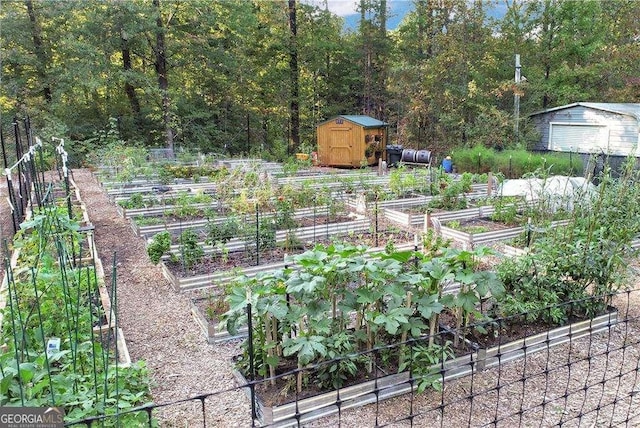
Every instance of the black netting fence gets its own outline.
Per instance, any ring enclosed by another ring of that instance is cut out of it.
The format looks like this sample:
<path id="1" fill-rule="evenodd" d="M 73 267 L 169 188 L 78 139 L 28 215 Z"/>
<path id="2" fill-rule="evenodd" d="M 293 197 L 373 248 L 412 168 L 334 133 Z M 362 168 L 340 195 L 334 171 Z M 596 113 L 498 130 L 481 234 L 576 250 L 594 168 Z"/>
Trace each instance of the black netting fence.
<path id="1" fill-rule="evenodd" d="M 274 374 L 261 369 L 260 362 L 252 359 L 238 362 L 239 372 L 229 374 L 230 388 L 183 399 L 131 409 L 119 414 L 78 421 L 68 426 L 86 426 L 117 425 L 120 419 L 137 413 L 136 421 L 142 426 L 168 425 L 205 426 L 307 426 L 320 427 L 409 426 L 428 427 L 475 426 L 634 426 L 640 423 L 640 290 L 629 290 L 605 297 L 611 306 L 586 320 L 570 316 L 570 323 L 560 327 L 540 327 L 529 321 L 526 313 L 467 326 L 460 329 L 441 327 L 436 335 L 411 339 L 394 345 L 358 352 L 312 365 L 300 365 Z M 582 307 L 584 300 L 564 304 L 562 309 L 571 314 L 574 307 Z M 356 367 L 355 375 L 343 379 L 337 374 L 350 372 L 351 367 Z M 234 396 L 235 408 L 228 408 L 229 395 Z"/>

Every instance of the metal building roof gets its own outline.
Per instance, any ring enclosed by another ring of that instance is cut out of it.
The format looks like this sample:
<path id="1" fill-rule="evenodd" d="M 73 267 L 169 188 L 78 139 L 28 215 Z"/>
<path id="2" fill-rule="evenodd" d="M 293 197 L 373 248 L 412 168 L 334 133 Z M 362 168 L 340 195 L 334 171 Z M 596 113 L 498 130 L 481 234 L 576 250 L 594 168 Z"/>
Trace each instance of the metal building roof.
<path id="1" fill-rule="evenodd" d="M 321 123 L 322 124 L 333 121 L 337 118 L 342 118 L 346 120 L 361 126 L 366 129 L 367 128 L 377 128 L 389 125 L 387 123 L 366 115 L 340 115 Z"/>
<path id="2" fill-rule="evenodd" d="M 533 113 L 529 116 L 533 116 L 569 108 L 577 106 L 581 106 L 598 110 L 631 116 L 640 121 L 640 103 L 604 103 L 582 102 L 579 102 L 557 107 Z"/>

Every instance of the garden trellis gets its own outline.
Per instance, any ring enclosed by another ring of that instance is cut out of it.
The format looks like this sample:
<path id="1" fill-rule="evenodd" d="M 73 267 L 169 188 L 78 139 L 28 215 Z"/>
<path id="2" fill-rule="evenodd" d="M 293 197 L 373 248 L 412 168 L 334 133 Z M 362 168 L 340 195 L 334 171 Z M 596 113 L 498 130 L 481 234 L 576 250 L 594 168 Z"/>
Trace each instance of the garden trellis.
<path id="1" fill-rule="evenodd" d="M 148 397 L 147 375 L 143 363 L 131 363 L 117 316 L 116 257 L 114 253 L 111 280 L 107 285 L 93 238 L 93 226 L 88 220 L 79 192 L 73 192 L 63 139 L 53 138 L 60 143 L 54 149 L 59 173 L 46 175 L 42 153 L 45 146 L 39 138 L 25 150 L 21 150 L 19 126 L 14 122 L 18 160 L 5 168 L 15 235 L 11 247 L 13 254 L 9 257 L 9 244 L 3 243 L 5 273 L 1 289 L 0 335 L 3 346 L 0 350 L 0 405 L 4 407 L 21 406 L 35 407 L 51 406 L 64 408 L 67 420 L 75 420 L 102 414 L 117 414 L 121 409 L 143 404 Z M 137 415 L 116 418 L 116 424 L 130 425 Z M 26 137 L 31 141 L 31 133 L 25 120 Z M 3 150 L 5 161 L 10 152 Z"/>
<path id="2" fill-rule="evenodd" d="M 43 145 L 40 139 L 36 138 L 34 143 L 28 118 L 24 120 L 24 128 L 21 132 L 19 120 L 15 119 L 13 123 L 14 151 L 8 149 L 4 134 L 0 131 L 0 139 L 3 153 L 4 173 L 7 182 L 8 196 L 7 201 L 11 209 L 13 232 L 17 232 L 20 222 L 25 218 L 28 206 L 34 197 L 40 207 L 43 191 L 44 175 L 37 174 L 38 168 L 37 163 L 43 164 L 43 158 L 42 153 Z M 14 164 L 9 164 L 9 157 L 12 153 L 18 159 Z M 23 134 L 27 141 L 28 147 L 26 151 L 22 142 Z"/>

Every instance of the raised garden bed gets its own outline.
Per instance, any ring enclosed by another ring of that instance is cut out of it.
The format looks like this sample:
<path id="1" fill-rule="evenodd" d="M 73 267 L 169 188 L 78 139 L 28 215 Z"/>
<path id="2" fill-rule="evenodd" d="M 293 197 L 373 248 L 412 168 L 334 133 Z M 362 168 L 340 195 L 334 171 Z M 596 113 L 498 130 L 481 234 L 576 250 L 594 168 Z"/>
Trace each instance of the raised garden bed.
<path id="1" fill-rule="evenodd" d="M 416 378 L 411 378 L 408 372 L 403 372 L 380 377 L 358 384 L 280 405 L 266 406 L 261 396 L 256 394 L 254 403 L 258 422 L 263 425 L 286 427 L 298 426 L 298 421 L 305 423 L 345 410 L 362 406 L 417 391 Z M 546 351 L 571 340 L 609 330 L 617 324 L 617 311 L 612 311 L 589 320 L 580 321 L 520 339 L 481 349 L 475 352 L 448 360 L 430 368 L 439 374 L 440 380 L 444 383 L 518 359 L 542 351 Z M 252 401 L 252 394 L 249 382 L 239 371 L 235 370 L 234 375 L 238 385 L 244 387 L 247 397 Z M 341 404 L 339 409 L 336 403 L 339 399 Z"/>
<path id="2" fill-rule="evenodd" d="M 213 268 L 213 272 L 200 275 L 191 275 L 181 276 L 176 272 L 170 269 L 165 262 L 161 263 L 162 272 L 165 277 L 176 291 L 184 291 L 201 289 L 216 286 L 222 286 L 229 283 L 240 275 L 244 275 L 248 277 L 253 277 L 260 273 L 267 272 L 282 268 L 286 265 L 281 255 L 276 262 L 272 259 L 262 259 L 272 261 L 256 266 L 250 266 L 227 268 L 221 267 Z M 405 240 L 395 245 L 395 248 L 400 251 L 413 249 L 416 244 L 410 244 Z M 379 241 L 383 242 L 389 239 L 389 234 L 381 232 L 379 237 Z M 371 253 L 383 251 L 384 246 L 378 246 L 367 251 Z M 367 239 L 359 239 L 357 244 L 369 244 Z M 305 251 L 301 249 L 300 252 Z"/>
<path id="3" fill-rule="evenodd" d="M 507 240 L 515 238 L 526 232 L 528 226 L 508 227 L 498 224 L 494 229 L 498 229 L 478 232 L 458 230 L 453 228 L 442 225 L 440 219 L 435 217 L 431 217 L 431 222 L 436 234 L 446 239 L 450 239 L 466 248 L 471 249 L 478 245 L 484 245 L 488 243 Z M 550 223 L 547 227 L 552 228 L 563 226 L 569 224 L 569 220 L 558 220 Z M 485 225 L 489 229 L 493 229 Z"/>
<path id="4" fill-rule="evenodd" d="M 132 221 L 132 227 L 134 231 L 138 236 L 147 237 L 163 231 L 168 231 L 176 234 L 186 229 L 201 230 L 211 224 L 223 224 L 229 218 L 221 216 L 211 219 L 201 219 L 186 221 L 172 218 L 168 218 L 160 224 L 146 225 L 142 225 L 138 226 L 135 221 Z M 317 222 L 318 225 L 327 223 L 325 219 L 329 214 L 330 206 L 323 205 L 313 208 L 296 209 L 291 218 L 293 220 L 300 220 L 311 219 L 316 215 L 319 219 Z M 261 221 L 269 221 L 272 216 L 267 213 L 262 217 Z"/>
<path id="5" fill-rule="evenodd" d="M 219 324 L 216 320 L 212 320 L 206 313 L 206 307 L 208 298 L 204 297 L 191 298 L 191 312 L 202 333 L 210 344 L 225 342 L 231 340 L 246 337 L 247 333 L 246 327 L 240 328 L 236 334 L 229 334 L 226 330 L 221 328 Z M 460 288 L 460 284 L 454 282 L 447 285 L 443 288 L 443 294 L 455 294 L 459 292 Z M 409 244 L 399 246 L 398 250 L 409 250 L 413 247 Z M 254 276 L 259 273 L 265 273 L 270 271 L 268 269 L 261 272 L 253 272 L 246 276 Z M 274 265 L 273 270 L 284 268 L 284 264 L 277 266 Z M 382 251 L 382 248 L 370 249 L 372 250 Z"/>
<path id="6" fill-rule="evenodd" d="M 369 230 L 371 222 L 367 219 L 361 218 L 351 221 L 314 226 L 303 227 L 290 230 L 284 230 L 276 231 L 275 236 L 276 243 L 284 243 L 290 236 L 294 236 L 300 241 L 304 242 L 308 241 L 313 242 L 317 239 L 329 237 L 344 234 L 364 232 Z M 224 246 L 228 252 L 242 251 L 249 246 L 255 246 L 255 240 L 250 241 L 242 238 L 235 238 L 227 242 Z M 216 254 L 220 253 L 220 248 L 215 245 L 210 245 L 200 241 L 199 245 L 203 250 L 205 255 L 210 254 Z M 175 244 L 171 245 L 170 252 L 177 256 L 180 254 L 180 245 Z"/>

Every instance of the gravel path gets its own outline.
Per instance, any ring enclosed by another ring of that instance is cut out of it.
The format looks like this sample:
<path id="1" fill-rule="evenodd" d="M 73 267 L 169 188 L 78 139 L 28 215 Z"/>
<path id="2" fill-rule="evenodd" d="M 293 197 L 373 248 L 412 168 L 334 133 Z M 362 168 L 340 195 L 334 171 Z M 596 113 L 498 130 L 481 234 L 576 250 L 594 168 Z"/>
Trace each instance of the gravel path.
<path id="1" fill-rule="evenodd" d="M 111 261 L 115 252 L 117 262 L 118 314 L 132 359 L 146 361 L 154 381 L 152 392 L 155 403 L 171 402 L 200 394 L 232 389 L 235 384 L 231 376 L 231 357 L 238 352 L 237 344 L 208 345 L 192 317 L 188 298 L 175 292 L 163 277 L 159 268 L 149 263 L 143 240 L 134 235 L 127 220 L 121 218 L 90 170 L 74 170 L 73 175 L 95 228 L 95 239 L 108 279 L 112 273 Z M 584 389 L 564 399 L 558 398 L 569 385 L 580 385 L 586 378 L 601 379 L 608 372 L 616 373 L 616 364 L 637 368 L 640 352 L 637 342 L 640 332 L 639 314 L 640 291 L 631 294 L 630 314 L 636 320 L 592 339 L 582 339 L 556 348 L 550 353 L 538 353 L 524 360 L 508 363 L 500 371 L 492 370 L 449 383 L 445 387 L 445 398 L 466 397 L 470 391 L 495 390 L 496 378 L 517 380 L 526 374 L 543 373 L 527 379 L 525 392 L 521 382 L 505 388 L 499 394 L 489 392 L 483 397 L 474 399 L 472 411 L 469 400 L 462 399 L 446 409 L 444 423 L 437 414 L 426 413 L 415 419 L 413 426 L 480 426 L 498 415 L 516 415 L 500 422 L 498 426 L 553 426 L 579 412 L 588 413 L 581 426 L 625 425 L 621 422 L 630 408 L 632 416 L 640 406 L 640 376 L 637 371 L 619 379 L 616 385 L 598 384 L 594 394 Z M 376 405 L 341 413 L 340 420 L 332 416 L 310 424 L 317 427 L 362 427 L 388 423 L 392 426 L 409 426 L 409 423 L 391 423 L 394 419 L 409 415 L 410 404 L 416 413 L 440 400 L 440 394 L 423 394 L 411 404 L 405 396 L 381 403 L 376 421 Z M 206 402 L 206 426 L 225 427 L 251 427 L 249 402 L 240 391 L 236 390 L 209 397 Z M 203 426 L 201 404 L 196 401 L 179 406 L 173 405 L 157 414 L 163 426 Z M 587 352 L 598 354 L 603 348 L 621 346 L 631 340 L 635 345 L 603 359 L 594 356 L 587 366 L 577 364 L 569 370 L 548 371 L 549 364 L 556 362 L 561 366 Z M 624 399 L 619 406 L 588 414 L 590 408 L 617 391 Z M 516 414 L 523 404 L 539 403 L 543 398 L 554 401 L 542 410 Z M 627 426 L 640 426 L 640 418 L 631 421 Z M 565 426 L 580 426 L 573 419 Z M 625 308 L 628 302 L 620 301 L 620 307 Z"/>
<path id="2" fill-rule="evenodd" d="M 99 254 L 104 266 L 105 278 L 111 278 L 112 262 L 115 253 L 117 277 L 118 321 L 123 330 L 132 361 L 145 360 L 149 368 L 154 382 L 152 390 L 154 403 L 171 402 L 202 394 L 225 390 L 235 385 L 231 375 L 231 356 L 237 353 L 237 344 L 209 345 L 199 330 L 191 314 L 191 307 L 187 297 L 176 293 L 162 275 L 160 268 L 151 264 L 146 254 L 144 241 L 133 233 L 128 221 L 119 216 L 115 208 L 89 169 L 73 170 L 73 177 L 95 229 L 95 239 Z M 237 390 L 212 397 L 206 401 L 207 426 L 250 426 L 250 409 L 243 393 Z M 192 402 L 179 406 L 171 406 L 160 412 L 161 426 L 202 426 L 202 412 L 199 402 Z"/>

